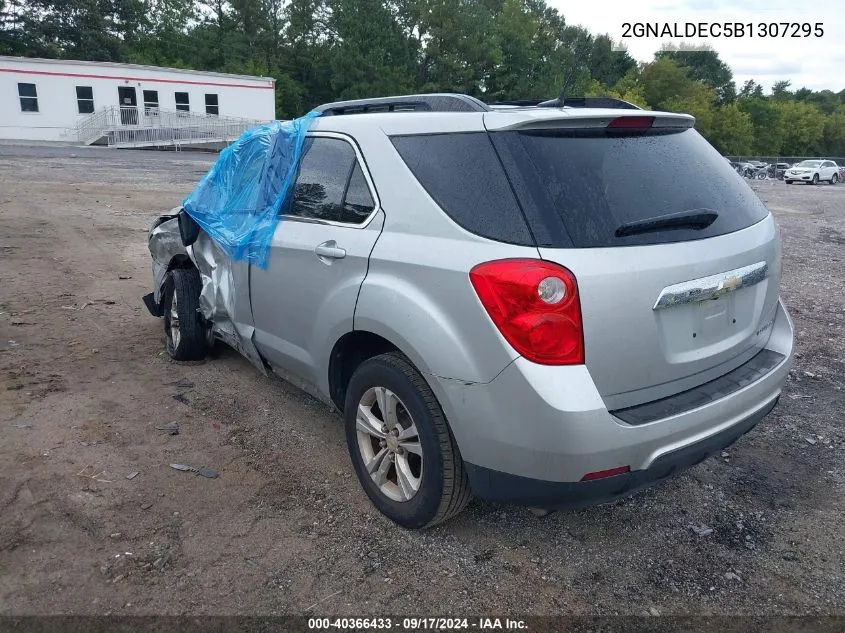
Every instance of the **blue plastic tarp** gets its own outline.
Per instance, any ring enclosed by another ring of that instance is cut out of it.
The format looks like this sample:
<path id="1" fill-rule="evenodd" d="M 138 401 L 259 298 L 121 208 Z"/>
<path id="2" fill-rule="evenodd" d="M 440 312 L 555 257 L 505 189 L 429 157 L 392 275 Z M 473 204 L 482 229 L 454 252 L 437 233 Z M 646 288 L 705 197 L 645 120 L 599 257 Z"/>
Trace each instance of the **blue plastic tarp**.
<path id="1" fill-rule="evenodd" d="M 313 111 L 304 116 L 290 121 L 274 121 L 246 131 L 238 140 L 224 150 L 216 162 L 183 203 L 184 209 L 233 260 L 244 260 L 266 269 L 272 238 L 279 220 L 279 212 L 294 181 L 306 134 L 312 122 L 320 113 Z"/>

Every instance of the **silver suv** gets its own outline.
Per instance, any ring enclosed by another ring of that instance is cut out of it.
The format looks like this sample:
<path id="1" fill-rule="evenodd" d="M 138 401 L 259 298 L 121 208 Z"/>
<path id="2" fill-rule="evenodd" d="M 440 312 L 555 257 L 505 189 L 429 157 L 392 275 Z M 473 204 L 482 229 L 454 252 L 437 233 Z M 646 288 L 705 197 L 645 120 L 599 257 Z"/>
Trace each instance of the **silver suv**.
<path id="1" fill-rule="evenodd" d="M 402 526 L 421 529 L 454 517 L 475 496 L 545 509 L 586 505 L 617 498 L 694 465 L 746 433 L 775 407 L 792 360 L 794 329 L 779 296 L 781 253 L 778 227 L 765 206 L 729 164 L 694 130 L 691 116 L 593 105 L 489 106 L 464 95 L 418 95 L 326 104 L 308 134 L 292 194 L 282 208 L 266 270 L 228 258 L 183 210 L 159 217 L 150 232 L 155 291 L 144 299 L 153 315 L 164 316 L 167 350 L 177 361 L 204 357 L 214 338 L 233 345 L 262 371 L 272 371 L 340 409 L 353 466 L 367 495 L 381 512 Z"/>

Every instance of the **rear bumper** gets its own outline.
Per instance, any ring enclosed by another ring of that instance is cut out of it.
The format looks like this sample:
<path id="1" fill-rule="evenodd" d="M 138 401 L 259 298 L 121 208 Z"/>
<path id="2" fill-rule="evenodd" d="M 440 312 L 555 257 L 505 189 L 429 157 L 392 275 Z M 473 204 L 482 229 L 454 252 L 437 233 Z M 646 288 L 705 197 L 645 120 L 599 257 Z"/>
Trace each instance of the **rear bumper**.
<path id="1" fill-rule="evenodd" d="M 512 475 L 472 465 L 467 465 L 468 473 L 475 493 L 484 499 L 506 502 L 515 502 L 541 508 L 578 508 L 607 502 L 624 496 L 686 470 L 729 446 L 750 430 L 776 406 L 776 398 L 746 419 L 702 440 L 666 454 L 654 461 L 648 468 L 593 481 L 573 482 L 553 482 Z"/>
<path id="2" fill-rule="evenodd" d="M 558 367 L 537 365 L 519 357 L 490 383 L 482 384 L 428 377 L 449 420 L 475 491 L 481 497 L 542 505 L 577 505 L 625 494 L 693 464 L 735 440 L 751 428 L 774 407 L 791 366 L 793 354 L 793 329 L 788 314 L 779 302 L 767 348 L 783 359 L 767 372 L 737 384 L 723 395 L 714 389 L 708 398 L 674 410 L 670 407 L 662 417 L 627 422 L 608 411 L 585 366 Z M 628 465 L 632 473 L 584 483 L 580 482 L 586 474 Z"/>

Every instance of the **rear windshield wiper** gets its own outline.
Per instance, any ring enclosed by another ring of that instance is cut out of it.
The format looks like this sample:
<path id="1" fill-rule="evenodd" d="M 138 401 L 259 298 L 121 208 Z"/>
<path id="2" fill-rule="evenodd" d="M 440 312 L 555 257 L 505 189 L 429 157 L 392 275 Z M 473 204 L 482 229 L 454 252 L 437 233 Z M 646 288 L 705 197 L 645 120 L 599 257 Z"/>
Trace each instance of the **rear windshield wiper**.
<path id="1" fill-rule="evenodd" d="M 669 229 L 686 229 L 701 230 L 711 225 L 718 217 L 718 213 L 712 210 L 700 209 L 662 215 L 621 225 L 615 232 L 616 237 L 621 237 Z"/>

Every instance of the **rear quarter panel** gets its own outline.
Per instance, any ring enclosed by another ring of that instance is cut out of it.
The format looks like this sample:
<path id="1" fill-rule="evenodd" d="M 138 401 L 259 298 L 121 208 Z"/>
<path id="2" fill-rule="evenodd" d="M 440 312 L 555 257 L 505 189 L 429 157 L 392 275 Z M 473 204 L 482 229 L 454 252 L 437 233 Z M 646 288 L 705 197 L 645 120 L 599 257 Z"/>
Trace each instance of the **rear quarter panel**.
<path id="1" fill-rule="evenodd" d="M 537 248 L 504 244 L 476 236 L 458 226 L 438 207 L 408 169 L 384 132 L 363 130 L 355 136 L 364 153 L 385 213 L 384 229 L 371 254 L 368 273 L 362 286 L 355 312 L 354 328 L 375 333 L 392 342 L 424 373 L 471 382 L 489 382 L 518 355 L 503 339 L 482 306 L 469 280 L 469 271 L 479 263 L 501 258 L 538 257 Z M 481 117 L 467 117 L 464 122 L 476 127 L 481 125 Z"/>

